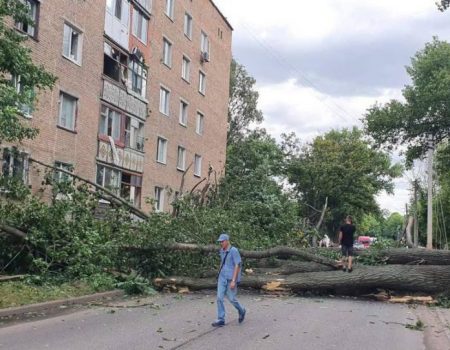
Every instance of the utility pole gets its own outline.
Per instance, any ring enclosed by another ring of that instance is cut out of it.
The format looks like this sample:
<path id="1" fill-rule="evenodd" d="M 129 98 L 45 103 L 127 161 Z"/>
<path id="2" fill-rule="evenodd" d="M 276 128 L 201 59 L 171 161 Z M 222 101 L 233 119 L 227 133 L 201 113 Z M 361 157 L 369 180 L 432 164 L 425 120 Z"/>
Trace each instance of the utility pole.
<path id="1" fill-rule="evenodd" d="M 432 208 L 433 204 L 432 200 L 433 178 L 433 155 L 434 151 L 432 142 L 430 140 L 428 151 L 428 191 L 427 214 L 427 244 L 426 249 L 433 249 L 432 242 L 432 221 L 433 215 Z"/>

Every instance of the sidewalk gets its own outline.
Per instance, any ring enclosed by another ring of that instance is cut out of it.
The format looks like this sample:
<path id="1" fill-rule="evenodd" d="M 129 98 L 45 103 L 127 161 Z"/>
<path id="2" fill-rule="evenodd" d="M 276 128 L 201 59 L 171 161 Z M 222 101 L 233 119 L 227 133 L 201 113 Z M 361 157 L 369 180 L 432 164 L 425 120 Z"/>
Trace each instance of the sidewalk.
<path id="1" fill-rule="evenodd" d="M 0 321 L 6 321 L 14 319 L 18 319 L 32 317 L 38 314 L 44 314 L 54 312 L 57 310 L 68 308 L 69 306 L 84 305 L 94 301 L 105 300 L 121 297 L 125 294 L 123 290 L 115 290 L 111 291 L 71 298 L 56 300 L 34 304 L 24 305 L 24 306 L 0 309 Z"/>
<path id="2" fill-rule="evenodd" d="M 450 309 L 435 307 L 419 306 L 415 311 L 417 316 L 424 324 L 424 342 L 427 349 L 450 350 Z"/>

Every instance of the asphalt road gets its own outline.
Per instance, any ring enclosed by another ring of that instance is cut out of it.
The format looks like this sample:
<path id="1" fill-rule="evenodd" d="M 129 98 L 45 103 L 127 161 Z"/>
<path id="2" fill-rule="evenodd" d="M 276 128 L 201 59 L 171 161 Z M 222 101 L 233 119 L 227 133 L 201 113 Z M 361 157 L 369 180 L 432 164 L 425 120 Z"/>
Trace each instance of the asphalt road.
<path id="1" fill-rule="evenodd" d="M 439 321 L 425 308 L 412 308 L 407 306 L 339 298 L 316 298 L 278 297 L 246 294 L 239 297 L 248 311 L 246 321 L 239 326 L 236 313 L 227 302 L 228 317 L 226 326 L 215 330 L 209 325 L 215 318 L 214 294 L 193 294 L 183 296 L 165 295 L 129 302 L 93 307 L 76 311 L 72 313 L 35 321 L 29 321 L 0 328 L 0 349 L 19 350 L 59 349 L 63 350 L 114 349 L 191 349 L 200 350 L 241 349 L 245 350 L 290 349 L 403 350 L 450 350 L 449 339 L 450 327 L 446 320 Z M 419 318 L 425 322 L 425 331 L 409 329 L 406 325 L 415 325 Z"/>

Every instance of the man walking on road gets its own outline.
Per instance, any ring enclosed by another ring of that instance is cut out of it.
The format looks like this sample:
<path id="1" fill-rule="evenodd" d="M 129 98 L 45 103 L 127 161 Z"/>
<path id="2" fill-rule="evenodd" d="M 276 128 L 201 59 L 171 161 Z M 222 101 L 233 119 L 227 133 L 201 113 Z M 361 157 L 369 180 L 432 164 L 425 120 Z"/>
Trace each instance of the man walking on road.
<path id="1" fill-rule="evenodd" d="M 237 290 L 237 285 L 240 281 L 241 277 L 241 266 L 242 262 L 240 254 L 237 248 L 232 246 L 229 241 L 230 239 L 228 234 L 222 233 L 217 240 L 221 246 L 220 254 L 221 262 L 217 280 L 217 307 L 218 319 L 212 323 L 212 327 L 220 327 L 225 325 L 225 318 L 224 297 L 226 295 L 231 304 L 238 310 L 238 319 L 239 323 L 243 323 L 246 313 L 245 308 L 240 304 L 236 298 Z"/>
<path id="2" fill-rule="evenodd" d="M 352 216 L 347 216 L 345 220 L 345 224 L 340 227 L 339 236 L 339 243 L 341 246 L 342 255 L 344 264 L 343 268 L 343 272 L 353 272 L 352 264 L 353 250 L 353 246 L 354 234 L 357 228 L 353 225 Z"/>

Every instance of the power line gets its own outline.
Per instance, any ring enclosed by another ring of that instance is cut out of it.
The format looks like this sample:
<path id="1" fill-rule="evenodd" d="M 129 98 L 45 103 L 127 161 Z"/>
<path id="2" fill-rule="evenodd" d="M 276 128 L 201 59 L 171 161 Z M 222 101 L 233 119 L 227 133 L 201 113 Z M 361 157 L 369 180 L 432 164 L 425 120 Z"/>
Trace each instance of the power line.
<path id="1" fill-rule="evenodd" d="M 251 29 L 244 23 L 241 24 L 255 42 L 256 42 L 266 51 L 281 65 L 285 67 L 290 71 L 292 71 L 302 78 L 300 79 L 307 83 L 301 85 L 315 89 L 314 97 L 318 99 L 324 106 L 339 117 L 343 121 L 346 123 L 352 123 L 359 118 L 350 113 L 342 107 L 335 102 L 322 97 L 318 95 L 316 91 L 320 91 L 319 87 L 314 83 L 297 67 L 292 64 L 285 58 L 277 52 L 271 45 L 266 42 L 264 42 L 255 35 Z M 334 109 L 330 106 L 330 102 L 331 103 L 336 109 Z M 337 112 L 336 110 L 337 108 L 341 112 Z"/>

